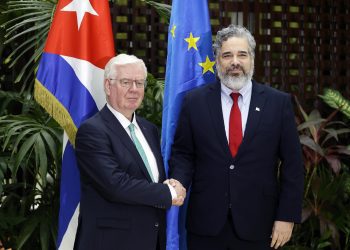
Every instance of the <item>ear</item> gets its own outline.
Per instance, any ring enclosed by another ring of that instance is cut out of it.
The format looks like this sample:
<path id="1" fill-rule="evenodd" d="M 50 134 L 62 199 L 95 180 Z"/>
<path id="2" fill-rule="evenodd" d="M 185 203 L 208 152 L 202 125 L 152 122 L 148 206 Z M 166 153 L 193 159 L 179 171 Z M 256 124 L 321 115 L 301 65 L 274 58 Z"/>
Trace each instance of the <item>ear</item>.
<path id="1" fill-rule="evenodd" d="M 107 78 L 106 80 L 105 78 L 104 83 L 104 87 L 105 93 L 108 97 L 110 94 L 110 84 Z"/>

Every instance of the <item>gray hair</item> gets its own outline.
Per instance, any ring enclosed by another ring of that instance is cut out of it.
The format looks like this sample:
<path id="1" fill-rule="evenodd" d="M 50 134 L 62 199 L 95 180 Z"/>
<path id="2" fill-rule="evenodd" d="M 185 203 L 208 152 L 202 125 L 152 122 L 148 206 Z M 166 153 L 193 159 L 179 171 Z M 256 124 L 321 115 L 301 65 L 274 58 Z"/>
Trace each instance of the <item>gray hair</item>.
<path id="1" fill-rule="evenodd" d="M 256 43 L 254 38 L 250 32 L 250 31 L 245 28 L 245 27 L 238 25 L 237 25 L 232 24 L 225 28 L 224 28 L 217 32 L 216 39 L 213 45 L 213 51 L 216 58 L 217 58 L 221 51 L 222 43 L 232 37 L 246 38 L 248 43 L 249 49 L 249 51 L 248 51 L 253 58 L 255 57 L 255 51 Z"/>
<path id="2" fill-rule="evenodd" d="M 108 79 L 112 76 L 110 75 L 116 75 L 117 73 L 117 71 L 115 67 L 112 66 L 116 65 L 137 64 L 142 64 L 142 65 L 144 68 L 145 73 L 145 77 L 147 77 L 147 68 L 143 60 L 136 57 L 137 56 L 124 54 L 120 54 L 110 59 L 106 65 L 104 71 L 104 79 Z"/>

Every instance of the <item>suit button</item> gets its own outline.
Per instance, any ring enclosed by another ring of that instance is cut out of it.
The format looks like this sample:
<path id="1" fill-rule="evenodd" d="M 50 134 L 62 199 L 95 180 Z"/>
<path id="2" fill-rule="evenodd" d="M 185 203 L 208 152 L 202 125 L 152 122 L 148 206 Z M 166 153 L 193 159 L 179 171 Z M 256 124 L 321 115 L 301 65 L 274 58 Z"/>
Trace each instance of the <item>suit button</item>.
<path id="1" fill-rule="evenodd" d="M 230 165 L 229 169 L 230 167 L 230 170 L 232 170 L 236 167 L 234 165 Z"/>
<path id="2" fill-rule="evenodd" d="M 155 224 L 156 225 L 154 226 L 158 228 L 159 227 L 159 223 L 157 221 Z"/>

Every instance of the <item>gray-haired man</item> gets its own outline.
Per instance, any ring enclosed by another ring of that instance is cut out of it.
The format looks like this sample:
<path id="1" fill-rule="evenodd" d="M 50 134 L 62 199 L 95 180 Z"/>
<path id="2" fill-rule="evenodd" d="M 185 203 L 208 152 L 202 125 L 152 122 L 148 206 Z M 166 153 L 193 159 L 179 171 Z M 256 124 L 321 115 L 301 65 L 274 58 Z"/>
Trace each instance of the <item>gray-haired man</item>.
<path id="1" fill-rule="evenodd" d="M 241 26 L 232 25 L 219 31 L 214 46 L 219 81 L 204 86 L 189 92 L 184 99 L 169 163 L 170 167 L 170 177 L 179 181 L 186 189 L 192 184 L 187 214 L 188 249 L 209 250 L 224 250 L 228 249 L 243 250 L 256 250 L 276 248 L 282 246 L 290 239 L 294 223 L 300 222 L 301 216 L 303 185 L 303 170 L 301 149 L 297 132 L 290 95 L 251 80 L 254 72 L 254 50 L 256 46 L 255 40 L 248 30 Z"/>

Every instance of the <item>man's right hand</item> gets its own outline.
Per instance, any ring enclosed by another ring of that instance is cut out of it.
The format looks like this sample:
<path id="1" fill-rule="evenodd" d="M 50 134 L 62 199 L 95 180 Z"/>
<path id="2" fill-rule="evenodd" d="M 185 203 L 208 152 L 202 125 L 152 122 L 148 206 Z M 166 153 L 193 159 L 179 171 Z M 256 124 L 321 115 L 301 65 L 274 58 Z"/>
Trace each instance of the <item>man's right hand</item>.
<path id="1" fill-rule="evenodd" d="M 166 184 L 170 185 L 175 189 L 177 196 L 176 198 L 172 199 L 172 205 L 177 206 L 182 206 L 186 196 L 186 190 L 180 182 L 174 179 L 170 179 L 165 181 L 164 180 L 164 184 Z"/>

